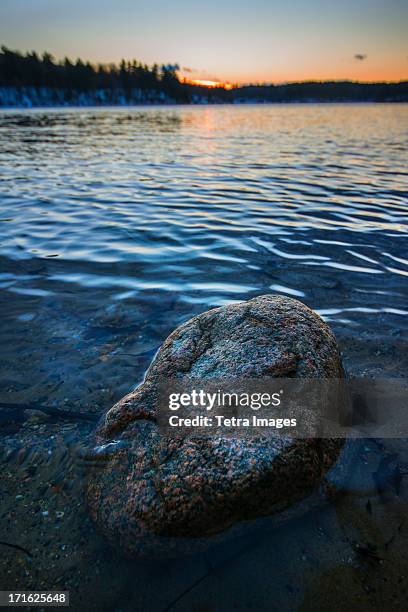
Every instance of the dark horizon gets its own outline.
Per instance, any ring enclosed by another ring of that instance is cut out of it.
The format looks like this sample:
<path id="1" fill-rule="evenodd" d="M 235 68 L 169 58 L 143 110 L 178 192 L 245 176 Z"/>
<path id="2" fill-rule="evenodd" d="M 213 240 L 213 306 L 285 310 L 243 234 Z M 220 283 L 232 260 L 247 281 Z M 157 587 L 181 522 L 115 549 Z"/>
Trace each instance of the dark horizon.
<path id="1" fill-rule="evenodd" d="M 150 103 L 163 104 L 170 103 L 236 103 L 259 102 L 267 103 L 294 102 L 346 102 L 408 102 L 408 80 L 395 82 L 362 82 L 350 80 L 313 80 L 297 81 L 278 84 L 257 83 L 235 86 L 209 81 L 186 80 L 179 77 L 179 68 L 177 64 L 148 65 L 135 60 L 123 60 L 118 64 L 94 64 L 81 58 L 57 60 L 49 53 L 45 52 L 41 55 L 34 51 L 25 53 L 2 46 L 0 53 L 0 106 L 85 105 L 131 104 Z"/>
<path id="2" fill-rule="evenodd" d="M 33 49 L 29 51 L 24 52 L 18 49 L 12 49 L 5 45 L 0 45 L 0 63 L 2 56 L 6 53 L 11 53 L 26 59 L 35 57 L 43 61 L 50 61 L 57 66 L 63 66 L 68 63 L 73 66 L 82 64 L 93 68 L 94 70 L 103 69 L 107 71 L 116 70 L 120 70 L 122 65 L 132 65 L 132 64 L 152 70 L 156 68 L 163 68 L 174 69 L 180 83 L 192 85 L 209 89 L 224 89 L 226 84 L 228 89 L 240 89 L 248 87 L 267 87 L 316 83 L 320 84 L 329 83 L 349 83 L 365 85 L 386 85 L 390 84 L 394 85 L 408 82 L 408 73 L 405 78 L 397 79 L 356 79 L 351 77 L 347 78 L 330 78 L 321 79 L 310 77 L 299 79 L 277 80 L 279 81 L 267 80 L 261 81 L 257 80 L 238 83 L 230 81 L 217 81 L 198 79 L 190 79 L 185 76 L 180 76 L 181 69 L 179 62 L 163 64 L 156 62 L 152 64 L 148 64 L 140 61 L 133 57 L 129 59 L 122 58 L 120 62 L 94 62 L 87 59 L 85 60 L 78 56 L 74 58 L 66 56 L 63 58 L 57 58 L 47 50 L 40 52 Z M 2 75 L 0 72 L 0 80 Z"/>

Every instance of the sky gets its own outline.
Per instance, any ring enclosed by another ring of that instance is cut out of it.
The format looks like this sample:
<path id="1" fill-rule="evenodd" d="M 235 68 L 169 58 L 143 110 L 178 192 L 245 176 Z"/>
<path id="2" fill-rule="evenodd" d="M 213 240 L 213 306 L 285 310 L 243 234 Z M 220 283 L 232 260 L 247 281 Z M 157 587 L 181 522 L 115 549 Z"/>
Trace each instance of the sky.
<path id="1" fill-rule="evenodd" d="M 262 82 L 280 82 L 315 79 L 349 79 L 365 81 L 408 79 L 408 0 L 199 0 L 0 0 L 0 43 L 12 49 L 49 51 L 57 58 L 69 57 L 105 63 L 135 58 L 144 63 L 179 63 L 181 74 L 193 79 L 207 79 L 235 83 Z"/>

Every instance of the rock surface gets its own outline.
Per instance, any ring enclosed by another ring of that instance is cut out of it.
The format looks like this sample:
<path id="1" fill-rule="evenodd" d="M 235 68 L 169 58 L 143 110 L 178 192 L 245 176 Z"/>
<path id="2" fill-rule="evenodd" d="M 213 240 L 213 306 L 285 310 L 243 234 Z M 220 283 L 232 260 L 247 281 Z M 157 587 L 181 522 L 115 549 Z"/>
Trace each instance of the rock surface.
<path id="1" fill-rule="evenodd" d="M 328 470 L 338 459 L 342 441 L 329 439 L 247 438 L 219 436 L 167 438 L 160 435 L 155 418 L 159 382 L 165 378 L 218 379 L 232 377 L 257 377 L 342 378 L 344 374 L 336 342 L 329 328 L 318 315 L 297 300 L 280 296 L 266 295 L 248 301 L 212 310 L 195 317 L 175 330 L 166 340 L 150 366 L 142 385 L 115 405 L 106 415 L 96 433 L 96 445 L 87 456 L 96 466 L 90 468 L 87 489 L 90 512 L 101 531 L 116 545 L 132 556 L 169 557 L 201 550 L 216 542 L 239 533 L 253 520 L 290 511 L 291 507 L 316 491 Z"/>

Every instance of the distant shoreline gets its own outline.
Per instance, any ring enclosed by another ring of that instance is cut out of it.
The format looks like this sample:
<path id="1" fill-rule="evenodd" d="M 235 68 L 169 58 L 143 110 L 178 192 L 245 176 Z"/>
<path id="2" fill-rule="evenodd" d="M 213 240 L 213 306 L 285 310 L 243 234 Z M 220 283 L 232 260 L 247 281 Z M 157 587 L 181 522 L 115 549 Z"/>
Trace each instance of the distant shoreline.
<path id="1" fill-rule="evenodd" d="M 115 106 L 120 107 L 149 105 L 156 106 L 181 104 L 186 105 L 217 105 L 222 104 L 241 105 L 254 103 L 261 104 L 283 104 L 294 103 L 299 104 L 322 103 L 408 103 L 408 82 L 367 84 L 348 82 L 308 82 L 303 83 L 290 83 L 286 85 L 248 86 L 227 90 L 219 88 L 213 89 L 196 86 L 179 84 L 180 88 L 173 94 L 158 88 L 153 89 L 141 88 L 124 89 L 120 87 L 104 89 L 85 88 L 81 89 L 26 86 L 0 86 L 0 108 L 101 107 Z"/>
<path id="2" fill-rule="evenodd" d="M 49 53 L 45 52 L 41 56 L 35 52 L 22 53 L 2 46 L 0 50 L 0 107 L 20 108 L 51 107 L 127 106 L 131 105 L 196 104 L 296 103 L 391 102 L 408 102 L 408 79 L 395 82 L 363 82 L 348 80 L 303 81 L 274 84 L 253 84 L 235 85 L 213 81 L 190 81 L 179 78 L 179 68 L 178 64 L 146 65 L 134 59 L 129 61 L 122 60 L 119 64 L 94 64 L 78 59 L 74 62 L 67 58 L 58 61 Z"/>
<path id="3" fill-rule="evenodd" d="M 198 108 L 207 107 L 238 107 L 261 106 L 300 106 L 329 105 L 333 106 L 340 105 L 360 106 L 365 105 L 395 105 L 408 104 L 408 101 L 381 101 L 377 102 L 368 100 L 364 101 L 342 100 L 340 101 L 315 100 L 311 101 L 293 101 L 271 102 L 263 102 L 251 101 L 243 103 L 231 102 L 209 103 L 185 103 L 179 102 L 147 103 L 107 104 L 91 104 L 87 105 L 71 104 L 60 105 L 56 104 L 45 105 L 19 106 L 10 106 L 0 105 L 0 112 L 5 111 L 26 111 L 35 110 L 42 111 L 65 110 L 80 110 L 127 109 L 158 108 L 156 109 L 183 107 L 194 107 Z"/>

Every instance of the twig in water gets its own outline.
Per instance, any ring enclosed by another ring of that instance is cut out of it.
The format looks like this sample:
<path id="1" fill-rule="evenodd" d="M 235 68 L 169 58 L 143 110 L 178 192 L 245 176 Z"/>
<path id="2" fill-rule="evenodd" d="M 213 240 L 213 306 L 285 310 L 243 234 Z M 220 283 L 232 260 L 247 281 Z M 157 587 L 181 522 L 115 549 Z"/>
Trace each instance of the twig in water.
<path id="1" fill-rule="evenodd" d="M 245 546 L 235 555 L 231 556 L 216 564 L 213 566 L 205 553 L 204 556 L 208 569 L 204 574 L 183 591 L 172 601 L 164 608 L 163 612 L 168 612 L 171 608 L 188 594 L 206 578 L 211 575 L 214 571 L 227 565 L 241 556 L 245 553 L 259 545 L 262 541 L 261 536 L 256 536 L 251 540 L 249 544 Z"/>
<path id="2" fill-rule="evenodd" d="M 0 541 L 0 545 L 1 545 L 16 549 L 24 553 L 29 557 L 32 558 L 32 555 L 30 551 L 29 551 L 25 548 L 19 545 L 10 543 L 4 541 Z"/>
<path id="3" fill-rule="evenodd" d="M 163 612 L 167 612 L 177 603 L 197 586 L 207 577 L 211 574 L 212 570 L 211 569 L 206 572 L 186 589 L 179 594 L 169 605 L 164 608 Z"/>
<path id="4" fill-rule="evenodd" d="M 0 408 L 3 408 L 16 411 L 15 413 L 25 410 L 38 410 L 52 417 L 73 420 L 97 421 L 100 417 L 92 413 L 86 412 L 83 413 L 78 411 L 61 410 L 59 409 L 34 403 L 32 404 L 21 404 L 0 402 Z"/>
<path id="5" fill-rule="evenodd" d="M 387 550 L 390 545 L 392 544 L 396 537 L 398 533 L 400 533 L 402 529 L 403 523 L 403 521 L 402 520 L 394 534 L 391 537 L 385 544 L 385 549 Z"/>

